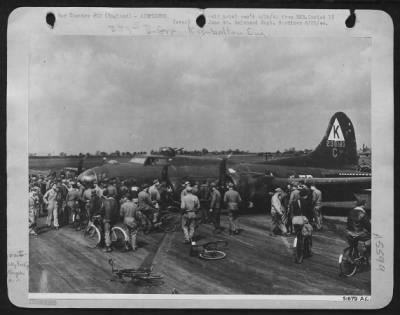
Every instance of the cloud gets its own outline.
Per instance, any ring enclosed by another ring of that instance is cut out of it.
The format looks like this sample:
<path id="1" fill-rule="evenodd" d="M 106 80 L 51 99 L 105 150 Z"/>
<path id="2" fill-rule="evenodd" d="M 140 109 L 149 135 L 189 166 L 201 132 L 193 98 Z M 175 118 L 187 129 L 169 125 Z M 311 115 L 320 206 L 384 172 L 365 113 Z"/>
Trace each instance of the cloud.
<path id="1" fill-rule="evenodd" d="M 283 149 L 289 147 L 312 148 L 319 142 L 333 113 L 337 111 L 345 111 L 353 121 L 362 142 L 370 144 L 370 40 L 365 38 L 342 39 L 304 38 L 230 38 L 214 37 L 192 38 L 110 37 L 87 37 L 66 36 L 62 37 L 40 37 L 32 45 L 29 115 L 30 131 L 30 152 L 92 152 L 99 150 L 141 151 L 168 145 L 189 148 L 225 149 L 234 148 L 258 151 Z M 46 141 L 42 141 L 42 134 L 48 135 Z"/>

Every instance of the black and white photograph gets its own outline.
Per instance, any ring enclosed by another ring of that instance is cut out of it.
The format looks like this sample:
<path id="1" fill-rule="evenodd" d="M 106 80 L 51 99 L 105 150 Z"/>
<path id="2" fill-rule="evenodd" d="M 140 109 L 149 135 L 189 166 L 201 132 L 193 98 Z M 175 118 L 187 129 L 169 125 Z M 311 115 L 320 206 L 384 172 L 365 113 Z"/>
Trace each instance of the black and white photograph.
<path id="1" fill-rule="evenodd" d="M 184 295 L 229 296 L 332 296 L 369 298 L 372 292 L 371 275 L 374 271 L 371 251 L 374 226 L 372 200 L 373 157 L 372 102 L 372 38 L 367 36 L 261 36 L 247 28 L 248 37 L 225 29 L 225 36 L 194 33 L 188 25 L 189 35 L 157 36 L 146 26 L 147 33 L 138 36 L 70 34 L 53 36 L 36 34 L 29 41 L 27 106 L 28 200 L 26 209 L 29 256 L 28 293 L 33 294 L 139 294 L 178 297 Z"/>

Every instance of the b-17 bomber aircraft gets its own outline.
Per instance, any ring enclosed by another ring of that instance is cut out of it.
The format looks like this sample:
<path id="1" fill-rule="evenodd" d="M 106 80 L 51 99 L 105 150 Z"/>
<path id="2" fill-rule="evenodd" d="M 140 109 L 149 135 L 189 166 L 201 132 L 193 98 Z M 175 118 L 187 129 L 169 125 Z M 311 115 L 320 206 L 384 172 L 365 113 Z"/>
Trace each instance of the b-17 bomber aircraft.
<path id="1" fill-rule="evenodd" d="M 285 186 L 294 182 L 302 182 L 306 184 L 314 184 L 323 191 L 323 201 L 330 201 L 330 206 L 342 207 L 350 201 L 358 199 L 370 199 L 371 173 L 357 171 L 358 165 L 358 155 L 354 127 L 349 118 L 343 112 L 337 112 L 331 119 L 323 139 L 313 152 L 304 156 L 265 161 L 258 163 L 242 163 L 238 165 L 233 165 L 227 168 L 227 173 L 237 186 L 240 193 L 257 204 L 265 204 L 265 191 L 271 191 L 274 187 Z"/>
<path id="2" fill-rule="evenodd" d="M 162 148 L 161 154 L 138 157 L 134 157 L 129 163 L 107 164 L 90 169 L 81 174 L 78 179 L 82 181 L 100 180 L 106 178 L 135 179 L 139 185 L 143 183 L 151 183 L 156 177 L 170 184 L 174 191 L 178 192 L 182 184 L 186 181 L 196 182 L 205 185 L 213 181 L 225 186 L 228 182 L 232 182 L 240 193 L 247 206 L 263 209 L 269 205 L 270 197 L 268 193 L 277 187 L 282 187 L 294 182 L 303 182 L 307 184 L 315 184 L 323 192 L 323 200 L 336 202 L 351 201 L 369 196 L 371 187 L 371 173 L 356 171 L 358 164 L 357 146 L 353 124 L 344 113 L 340 112 L 334 114 L 330 121 L 324 137 L 316 149 L 306 156 L 279 159 L 254 163 L 235 163 L 228 158 L 180 156 L 174 154 L 176 150 L 169 148 Z"/>

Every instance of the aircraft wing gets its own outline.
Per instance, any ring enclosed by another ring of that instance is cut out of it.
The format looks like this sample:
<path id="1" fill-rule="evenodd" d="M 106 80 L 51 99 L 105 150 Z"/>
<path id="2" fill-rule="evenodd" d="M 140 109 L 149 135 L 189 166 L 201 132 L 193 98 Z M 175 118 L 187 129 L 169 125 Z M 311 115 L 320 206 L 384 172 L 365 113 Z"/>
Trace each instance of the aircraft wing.
<path id="1" fill-rule="evenodd" d="M 291 182 L 296 181 L 301 181 L 306 184 L 325 185 L 347 185 L 352 184 L 367 185 L 371 185 L 371 177 L 346 177 L 318 178 L 314 177 L 310 178 L 283 178 L 271 177 L 267 176 L 268 179 L 272 181 L 270 183 L 280 185 L 293 183 Z"/>
<path id="2" fill-rule="evenodd" d="M 63 170 L 70 171 L 72 171 L 77 172 L 78 170 L 78 168 L 72 167 L 64 167 Z"/>
<path id="3" fill-rule="evenodd" d="M 30 168 L 29 173 L 29 175 L 38 176 L 48 176 L 51 172 L 51 170 L 31 170 Z"/>
<path id="4" fill-rule="evenodd" d="M 371 188 L 371 176 L 349 177 L 313 177 L 305 178 L 307 177 L 301 178 L 289 178 L 277 177 L 272 174 L 268 175 L 260 172 L 246 172 L 250 175 L 256 178 L 264 177 L 265 181 L 271 184 L 276 185 L 286 185 L 291 183 L 300 181 L 305 184 L 326 185 L 341 185 L 358 184 L 363 186 L 368 184 Z"/>

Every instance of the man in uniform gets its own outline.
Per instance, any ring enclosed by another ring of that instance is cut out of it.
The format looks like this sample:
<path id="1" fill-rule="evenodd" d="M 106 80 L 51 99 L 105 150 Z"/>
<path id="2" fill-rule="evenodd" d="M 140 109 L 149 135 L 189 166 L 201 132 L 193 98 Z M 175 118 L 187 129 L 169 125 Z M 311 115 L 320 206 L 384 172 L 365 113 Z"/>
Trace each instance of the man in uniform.
<path id="1" fill-rule="evenodd" d="M 191 241 L 195 232 L 195 228 L 196 212 L 200 207 L 200 203 L 198 197 L 192 194 L 192 189 L 190 186 L 186 188 L 186 195 L 182 197 L 181 204 L 181 208 L 183 213 L 182 218 L 182 228 L 184 232 L 184 243 L 188 245 Z"/>
<path id="2" fill-rule="evenodd" d="M 160 185 L 159 181 L 156 178 L 153 182 L 153 185 L 149 188 L 149 192 L 150 198 L 153 204 L 154 208 L 159 209 L 160 193 L 159 191 Z"/>
<path id="3" fill-rule="evenodd" d="M 286 226 L 288 231 L 294 233 L 294 230 L 292 224 L 292 219 L 294 215 L 293 213 L 294 205 L 297 204 L 298 200 L 300 200 L 300 190 L 298 189 L 298 185 L 297 183 L 293 183 L 291 184 L 291 188 L 290 195 L 288 205 L 288 215 L 287 226 Z"/>
<path id="4" fill-rule="evenodd" d="M 154 207 L 149 194 L 148 192 L 149 186 L 148 184 L 143 184 L 142 186 L 142 190 L 139 192 L 138 197 L 138 202 L 139 210 L 149 218 L 150 218 L 152 214 L 153 217 L 153 223 L 156 223 L 158 218 L 156 209 Z"/>
<path id="5" fill-rule="evenodd" d="M 228 183 L 228 191 L 225 193 L 224 198 L 224 203 L 227 205 L 229 221 L 229 234 L 238 234 L 240 233 L 239 224 L 238 213 L 239 209 L 239 205 L 242 200 L 240 195 L 237 191 L 233 189 L 234 185 L 232 183 Z"/>
<path id="6" fill-rule="evenodd" d="M 68 193 L 67 181 L 66 179 L 62 179 L 58 184 L 58 193 L 57 197 L 58 205 L 58 213 L 59 223 L 62 227 L 63 226 L 67 224 L 67 218 L 68 216 L 65 210 L 66 202 L 66 197 Z"/>
<path id="7" fill-rule="evenodd" d="M 322 228 L 322 218 L 321 209 L 322 195 L 321 191 L 316 188 L 315 185 L 311 185 L 312 197 L 313 210 L 314 220 L 314 224 L 317 231 L 320 231 Z"/>
<path id="8" fill-rule="evenodd" d="M 132 195 L 128 193 L 128 198 L 126 202 L 124 202 L 121 206 L 120 212 L 120 216 L 123 218 L 123 222 L 125 226 L 128 231 L 130 239 L 130 247 L 133 252 L 137 249 L 137 240 L 136 242 L 137 234 L 137 228 L 139 224 L 137 220 L 138 214 L 137 210 L 138 208 L 138 199 L 132 199 Z M 126 248 L 127 251 L 130 248 Z"/>
<path id="9" fill-rule="evenodd" d="M 347 220 L 347 227 L 346 232 L 349 244 L 355 239 L 357 241 L 361 241 L 365 242 L 367 249 L 370 250 L 371 242 L 371 224 L 365 209 L 365 202 L 363 201 L 358 203 L 358 206 L 350 211 Z"/>
<path id="10" fill-rule="evenodd" d="M 220 218 L 221 197 L 221 195 L 217 188 L 215 183 L 211 183 L 211 193 L 210 197 L 211 197 L 210 205 L 210 209 L 209 209 L 211 217 L 212 222 L 214 225 L 215 230 L 213 231 L 216 233 L 221 233 Z"/>
<path id="11" fill-rule="evenodd" d="M 96 193 L 94 189 L 93 183 L 90 182 L 85 185 L 87 186 L 81 186 L 83 190 L 82 194 L 82 198 L 86 212 L 86 216 L 90 219 L 91 219 L 90 206 L 90 202 L 92 198 L 92 191 L 95 195 Z"/>
<path id="12" fill-rule="evenodd" d="M 103 192 L 102 209 L 103 216 L 105 244 L 106 244 L 105 252 L 110 252 L 112 251 L 111 246 L 111 237 L 110 235 L 111 231 L 111 227 L 116 223 L 118 216 L 118 206 L 117 202 L 115 198 L 108 195 L 108 191 L 106 190 Z"/>
<path id="13" fill-rule="evenodd" d="M 300 188 L 301 197 L 302 211 L 304 216 L 306 216 L 309 222 L 309 223 L 313 225 L 314 219 L 313 208 L 312 191 L 309 186 L 303 184 L 301 190 Z"/>
<path id="14" fill-rule="evenodd" d="M 129 190 L 131 195 L 133 199 L 138 199 L 138 196 L 139 188 L 135 179 L 133 179 L 131 183 L 130 188 Z"/>
<path id="15" fill-rule="evenodd" d="M 181 202 L 183 198 L 187 193 L 187 188 L 190 187 L 191 187 L 190 184 L 189 180 L 188 182 L 187 180 L 184 184 L 184 186 L 181 192 L 180 197 Z"/>
<path id="16" fill-rule="evenodd" d="M 36 224 L 39 205 L 39 201 L 38 194 L 37 190 L 35 188 L 37 187 L 34 187 L 30 189 L 29 194 L 29 218 L 28 216 L 29 222 L 29 234 L 35 236 L 37 236 L 36 228 L 37 228 Z"/>
<path id="17" fill-rule="evenodd" d="M 93 189 L 96 193 L 98 197 L 102 197 L 103 195 L 103 189 L 100 187 L 98 182 L 96 181 L 94 181 L 93 185 Z"/>
<path id="18" fill-rule="evenodd" d="M 48 213 L 46 222 L 48 227 L 50 227 L 53 220 L 54 218 L 54 226 L 58 231 L 59 227 L 58 218 L 57 197 L 57 191 L 58 189 L 56 183 L 53 183 L 51 187 L 46 193 L 43 198 L 44 203 L 47 205 L 47 209 Z"/>
<path id="19" fill-rule="evenodd" d="M 74 182 L 71 189 L 68 193 L 66 199 L 66 212 L 68 215 L 68 224 L 69 224 L 73 223 L 76 219 L 76 215 L 78 214 L 79 205 L 79 201 L 81 197 L 78 188 L 78 187 Z"/>
<path id="20" fill-rule="evenodd" d="M 44 181 L 43 177 L 41 175 L 38 180 L 38 184 L 40 189 L 38 193 L 39 201 L 39 212 L 38 216 L 42 216 L 44 215 L 45 205 L 44 207 L 43 197 L 46 192 L 46 184 Z"/>
<path id="21" fill-rule="evenodd" d="M 271 199 L 271 209 L 272 227 L 272 231 L 273 235 L 285 235 L 287 234 L 287 230 L 285 225 L 282 220 L 282 217 L 284 213 L 284 208 L 281 201 L 284 193 L 282 189 L 280 188 L 276 188 L 274 194 Z"/>

